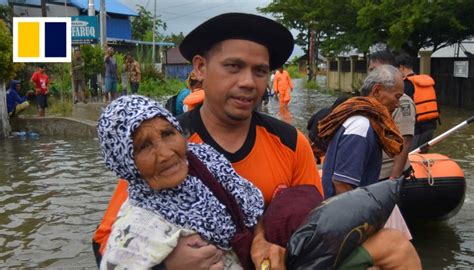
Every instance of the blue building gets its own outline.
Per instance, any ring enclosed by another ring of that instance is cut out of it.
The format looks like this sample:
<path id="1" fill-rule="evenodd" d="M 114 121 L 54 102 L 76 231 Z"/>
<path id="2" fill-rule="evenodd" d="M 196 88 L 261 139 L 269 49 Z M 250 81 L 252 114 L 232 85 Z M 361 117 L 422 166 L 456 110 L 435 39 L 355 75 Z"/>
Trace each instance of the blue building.
<path id="1" fill-rule="evenodd" d="M 123 40 L 132 40 L 131 18 L 138 15 L 137 13 L 118 1 L 106 1 L 106 8 L 107 16 L 106 20 L 107 38 Z M 88 12 L 88 0 L 46 0 L 47 17 L 62 17 L 79 16 L 83 15 L 87 16 Z M 14 15 L 16 16 L 41 17 L 41 0 L 10 0 L 8 3 L 13 6 Z M 94 2 L 97 18 L 100 10 L 100 0 L 95 0 Z M 0 0 L 6 2 L 5 0 Z"/>
<path id="2" fill-rule="evenodd" d="M 133 17 L 138 16 L 137 12 L 131 9 L 117 0 L 112 1 L 106 1 L 106 27 L 107 43 L 119 49 L 129 50 L 139 45 L 151 48 L 152 42 L 146 42 L 132 39 L 132 26 L 131 24 Z M 88 0 L 46 0 L 47 17 L 54 17 L 88 16 Z M 13 6 L 13 11 L 15 16 L 22 17 L 26 16 L 31 17 L 41 17 L 41 0 L 0 0 L 0 5 L 4 5 L 8 4 Z M 95 13 L 100 26 L 99 14 L 100 10 L 100 0 L 94 0 Z M 165 42 L 155 42 L 156 47 L 172 47 L 175 43 Z"/>

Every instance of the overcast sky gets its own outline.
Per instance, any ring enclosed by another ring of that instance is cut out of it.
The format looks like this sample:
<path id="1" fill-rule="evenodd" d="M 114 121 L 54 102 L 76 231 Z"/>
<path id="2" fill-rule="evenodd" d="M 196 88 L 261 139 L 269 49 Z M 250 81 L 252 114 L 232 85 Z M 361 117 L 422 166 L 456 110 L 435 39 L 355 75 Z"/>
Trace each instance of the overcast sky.
<path id="1" fill-rule="evenodd" d="M 198 25 L 208 19 L 219 14 L 230 12 L 240 12 L 258 14 L 271 18 L 271 16 L 259 13 L 256 8 L 266 6 L 273 1 L 270 0 L 156 0 L 156 12 L 167 25 L 166 34 L 183 32 L 184 36 Z M 142 5 L 153 14 L 155 0 L 122 0 L 120 1 L 136 11 L 136 5 Z M 303 53 L 300 48 L 295 48 L 293 55 L 302 55 Z M 292 31 L 295 37 L 297 32 Z"/>

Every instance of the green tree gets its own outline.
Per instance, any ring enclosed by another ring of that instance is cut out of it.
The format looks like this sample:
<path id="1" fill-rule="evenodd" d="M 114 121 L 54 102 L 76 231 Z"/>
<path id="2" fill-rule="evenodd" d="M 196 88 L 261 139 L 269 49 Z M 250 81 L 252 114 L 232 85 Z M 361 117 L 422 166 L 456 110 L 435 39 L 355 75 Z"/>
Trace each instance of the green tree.
<path id="1" fill-rule="evenodd" d="M 84 61 L 85 66 L 84 69 L 86 78 L 89 79 L 98 74 L 102 73 L 104 70 L 104 54 L 100 46 L 84 45 L 82 46 L 81 47 L 81 56 Z"/>
<path id="2" fill-rule="evenodd" d="M 146 37 L 149 36 L 151 37 L 153 33 L 153 14 L 142 6 L 137 4 L 138 10 L 138 16 L 133 19 L 132 24 L 132 35 L 134 39 L 139 40 L 146 40 Z M 159 35 L 159 30 L 161 27 L 164 31 L 167 28 L 166 23 L 161 20 L 162 19 L 157 18 L 155 22 L 155 27 L 154 31 L 157 36 Z"/>
<path id="3" fill-rule="evenodd" d="M 302 36 L 307 34 L 309 29 L 314 30 L 321 41 L 321 47 L 328 56 L 352 48 L 356 48 L 363 52 L 367 52 L 370 46 L 379 43 L 385 43 L 395 50 L 402 50 L 414 56 L 423 47 L 433 47 L 434 51 L 446 46 L 460 42 L 474 34 L 474 16 L 470 16 L 474 8 L 474 1 L 470 0 L 342 0 L 335 1 L 328 0 L 275 0 L 261 11 L 272 14 L 284 24 L 289 27 L 299 30 Z M 307 45 L 308 38 L 297 41 Z"/>
<path id="4" fill-rule="evenodd" d="M 184 37 L 183 33 L 181 31 L 179 34 L 175 34 L 173 33 L 170 35 L 164 37 L 163 40 L 163 41 L 167 42 L 171 42 L 175 44 L 177 47 L 183 41 Z"/>
<path id="5" fill-rule="evenodd" d="M 5 5 L 0 5 L 0 16 L 6 25 L 10 32 L 12 32 L 13 13 L 13 9 L 11 6 Z"/>
<path id="6" fill-rule="evenodd" d="M 0 81 L 7 80 L 11 79 L 15 73 L 15 68 L 14 64 L 12 60 L 13 59 L 12 44 L 12 36 L 4 21 L 0 19 Z"/>

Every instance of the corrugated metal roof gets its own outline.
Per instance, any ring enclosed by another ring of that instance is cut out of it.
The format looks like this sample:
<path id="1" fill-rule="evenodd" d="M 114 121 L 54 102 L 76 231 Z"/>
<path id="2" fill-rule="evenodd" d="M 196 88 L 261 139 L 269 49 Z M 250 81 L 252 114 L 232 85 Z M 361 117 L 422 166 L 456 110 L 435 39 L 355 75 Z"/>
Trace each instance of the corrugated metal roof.
<path id="1" fill-rule="evenodd" d="M 106 13 L 112 13 L 121 15 L 132 16 L 138 16 L 137 12 L 129 8 L 125 5 L 120 2 L 122 1 L 114 0 L 105 0 L 106 6 Z M 67 4 L 74 6 L 82 10 L 88 10 L 88 0 L 49 0 L 46 2 L 57 4 L 64 4 L 64 1 L 67 1 Z M 40 0 L 16 0 L 12 1 L 9 1 L 16 5 L 38 6 L 42 5 Z M 95 11 L 100 12 L 100 0 L 94 0 Z M 2 1 L 9 2 L 5 0 L 0 0 L 1 5 Z"/>
<path id="2" fill-rule="evenodd" d="M 129 39 L 113 38 L 107 37 L 107 41 L 116 42 L 122 42 L 136 44 L 151 45 L 154 43 L 152 42 L 141 41 Z M 157 46 L 173 46 L 176 44 L 169 42 L 162 42 L 156 41 L 155 44 Z"/>
<path id="3" fill-rule="evenodd" d="M 138 16 L 138 14 L 134 11 L 129 8 L 117 0 L 107 0 L 106 2 L 105 0 L 106 8 L 106 12 L 130 16 Z M 71 3 L 83 9 L 87 10 L 88 6 L 88 0 L 69 0 Z M 95 8 L 96 11 L 100 11 L 100 0 L 94 0 L 94 4 Z"/>

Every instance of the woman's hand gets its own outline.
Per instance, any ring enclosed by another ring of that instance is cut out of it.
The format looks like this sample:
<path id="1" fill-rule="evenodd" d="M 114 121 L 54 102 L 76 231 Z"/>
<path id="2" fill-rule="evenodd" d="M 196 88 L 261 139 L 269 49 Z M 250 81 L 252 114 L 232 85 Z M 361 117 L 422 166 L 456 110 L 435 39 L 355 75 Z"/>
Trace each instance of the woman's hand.
<path id="1" fill-rule="evenodd" d="M 224 270 L 224 265 L 221 259 L 223 255 L 223 251 L 214 246 L 206 243 L 199 235 L 195 234 L 187 237 L 180 237 L 176 246 L 171 254 L 164 261 L 166 269 L 181 270 L 179 269 L 214 270 Z"/>
<path id="2" fill-rule="evenodd" d="M 264 230 L 263 225 L 260 221 L 255 228 L 254 239 L 252 243 L 251 252 L 251 257 L 256 269 L 260 270 L 262 263 L 267 258 L 270 262 L 270 270 L 286 270 L 285 257 L 286 249 L 278 245 L 269 242 L 265 240 L 264 234 Z"/>

